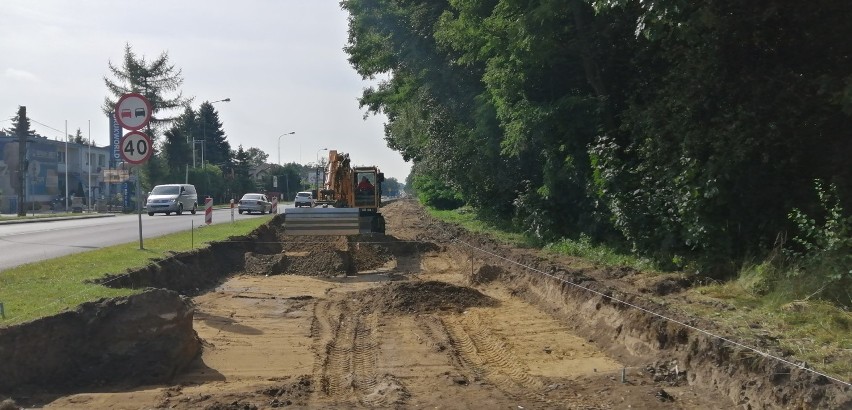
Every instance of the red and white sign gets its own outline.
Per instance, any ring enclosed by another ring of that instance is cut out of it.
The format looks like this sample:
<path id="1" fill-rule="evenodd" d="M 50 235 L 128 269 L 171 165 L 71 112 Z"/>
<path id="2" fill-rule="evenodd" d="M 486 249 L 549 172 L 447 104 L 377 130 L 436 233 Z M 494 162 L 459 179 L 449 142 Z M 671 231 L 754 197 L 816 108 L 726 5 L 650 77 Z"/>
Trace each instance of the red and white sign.
<path id="1" fill-rule="evenodd" d="M 205 224 L 209 225 L 210 224 L 212 223 L 212 210 L 213 212 L 212 205 L 213 201 L 212 198 L 208 197 L 206 198 L 205 199 Z"/>
<path id="2" fill-rule="evenodd" d="M 272 204 L 271 208 L 270 213 L 275 214 L 279 213 L 278 212 L 278 199 L 276 195 L 275 197 L 273 197 L 271 202 Z"/>
<path id="3" fill-rule="evenodd" d="M 151 119 L 152 113 L 152 107 L 149 100 L 141 94 L 135 93 L 126 93 L 120 98 L 116 104 L 115 109 L 116 121 L 124 128 L 130 130 L 138 130 L 146 126 Z"/>
<path id="4" fill-rule="evenodd" d="M 149 160 L 153 152 L 153 143 L 147 135 L 138 131 L 131 131 L 123 136 L 120 141 L 120 153 L 123 160 L 128 163 L 136 165 L 141 164 Z"/>

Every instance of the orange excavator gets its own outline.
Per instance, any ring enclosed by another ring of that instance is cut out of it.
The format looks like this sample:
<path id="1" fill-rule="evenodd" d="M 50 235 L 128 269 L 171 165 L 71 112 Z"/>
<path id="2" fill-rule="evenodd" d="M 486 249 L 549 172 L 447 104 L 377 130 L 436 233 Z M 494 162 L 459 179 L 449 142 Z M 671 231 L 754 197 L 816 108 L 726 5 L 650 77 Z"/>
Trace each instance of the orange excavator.
<path id="1" fill-rule="evenodd" d="M 284 231 L 286 235 L 351 235 L 375 233 L 385 234 L 385 221 L 379 210 L 381 203 L 381 188 L 385 176 L 374 166 L 366 166 L 352 167 L 349 155 L 330 149 L 324 183 L 317 193 L 316 206 L 311 208 L 285 208 L 284 217 Z"/>

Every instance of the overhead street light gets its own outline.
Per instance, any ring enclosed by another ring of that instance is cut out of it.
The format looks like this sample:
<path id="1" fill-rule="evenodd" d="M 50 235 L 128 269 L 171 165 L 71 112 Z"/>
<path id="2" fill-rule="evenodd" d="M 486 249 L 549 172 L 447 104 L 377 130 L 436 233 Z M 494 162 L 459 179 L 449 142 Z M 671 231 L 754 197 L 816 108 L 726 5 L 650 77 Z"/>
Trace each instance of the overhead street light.
<path id="1" fill-rule="evenodd" d="M 285 133 L 279 136 L 278 137 L 278 165 L 281 166 L 280 143 L 282 137 L 286 135 L 290 135 L 295 134 L 295 130 L 291 132 Z"/>
<path id="2" fill-rule="evenodd" d="M 328 151 L 328 148 L 322 148 L 317 150 L 316 157 L 317 166 L 319 166 L 319 162 L 318 153 L 321 151 Z"/>

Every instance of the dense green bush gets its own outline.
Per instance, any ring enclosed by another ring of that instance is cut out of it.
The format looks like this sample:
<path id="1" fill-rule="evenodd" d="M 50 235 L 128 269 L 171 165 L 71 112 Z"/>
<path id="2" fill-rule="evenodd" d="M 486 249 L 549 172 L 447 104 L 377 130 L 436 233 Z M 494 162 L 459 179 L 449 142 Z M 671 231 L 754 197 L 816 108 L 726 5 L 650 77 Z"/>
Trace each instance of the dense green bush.
<path id="1" fill-rule="evenodd" d="M 819 181 L 815 181 L 815 187 L 823 215 L 814 217 L 808 215 L 798 209 L 794 209 L 789 216 L 798 228 L 785 252 L 794 260 L 794 267 L 787 271 L 789 275 L 802 278 L 804 283 L 810 284 L 808 291 L 814 292 L 809 296 L 818 296 L 852 308 L 852 216 L 845 216 L 836 185 L 831 185 L 827 188 Z"/>
<path id="2" fill-rule="evenodd" d="M 414 179 L 413 184 L 421 203 L 439 210 L 449 210 L 458 208 L 464 205 L 463 199 L 459 193 L 441 181 L 427 176 L 419 176 Z"/>

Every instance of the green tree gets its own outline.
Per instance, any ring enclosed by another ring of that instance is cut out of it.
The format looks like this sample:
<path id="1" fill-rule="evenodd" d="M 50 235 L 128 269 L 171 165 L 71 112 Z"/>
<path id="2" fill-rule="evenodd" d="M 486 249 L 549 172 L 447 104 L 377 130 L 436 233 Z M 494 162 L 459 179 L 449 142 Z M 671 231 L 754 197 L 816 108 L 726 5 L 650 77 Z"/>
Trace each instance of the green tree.
<path id="1" fill-rule="evenodd" d="M 256 185 L 250 174 L 251 167 L 250 158 L 247 152 L 243 149 L 242 145 L 239 145 L 235 155 L 234 170 L 234 180 L 233 185 L 236 196 L 240 196 L 248 192 L 252 192 L 256 190 Z"/>
<path id="2" fill-rule="evenodd" d="M 268 175 L 264 175 L 257 183 L 256 190 L 263 192 L 280 192 L 283 200 L 292 199 L 296 192 L 301 191 L 300 178 L 296 167 L 286 166 L 281 166 L 274 164 L 268 168 Z M 277 177 L 277 188 L 274 183 L 274 177 Z"/>
<path id="3" fill-rule="evenodd" d="M 439 180 L 425 175 L 416 176 L 413 183 L 419 199 L 423 203 L 434 208 L 442 210 L 455 209 L 465 204 L 461 195 L 446 184 Z"/>
<path id="4" fill-rule="evenodd" d="M 175 181 L 182 180 L 185 178 L 188 167 L 192 166 L 192 151 L 191 147 L 192 131 L 196 126 L 196 116 L 194 111 L 187 106 L 182 114 L 172 125 L 169 129 L 164 132 L 164 138 L 161 149 L 170 178 Z"/>
<path id="5" fill-rule="evenodd" d="M 199 108 L 197 118 L 201 133 L 196 139 L 203 142 L 204 160 L 208 162 L 222 167 L 227 170 L 233 166 L 234 160 L 231 154 L 231 147 L 224 132 L 217 112 L 212 104 L 205 101 Z"/>
<path id="6" fill-rule="evenodd" d="M 467 197 L 468 201 L 493 212 L 510 216 L 513 195 L 518 182 L 519 162 L 503 157 L 500 152 L 501 133 L 496 121 L 494 108 L 488 99 L 483 97 L 482 72 L 483 64 L 460 66 L 456 60 L 458 53 L 439 44 L 434 37 L 435 24 L 450 5 L 444 1 L 367 1 L 353 0 L 340 3 L 350 12 L 349 43 L 346 48 L 353 66 L 365 78 L 393 72 L 391 79 L 365 91 L 360 101 L 371 112 L 384 112 L 388 118 L 385 132 L 388 146 L 401 152 L 404 158 L 418 164 L 418 174 L 440 182 Z"/>
<path id="7" fill-rule="evenodd" d="M 731 0 L 692 3 L 679 0 L 628 1 L 406 0 L 344 0 L 341 5 L 349 14 L 349 61 L 364 78 L 390 77 L 364 92 L 359 102 L 370 111 L 386 113 L 385 139 L 390 147 L 414 162 L 409 186 L 425 198 L 458 198 L 482 213 L 513 220 L 518 228 L 545 239 L 584 235 L 592 238 L 622 241 L 633 251 L 671 262 L 693 259 L 706 272 L 723 274 L 734 270 L 739 259 L 767 253 L 779 235 L 794 227 L 786 216 L 794 208 L 808 215 L 820 211 L 809 190 L 814 178 L 836 186 L 843 210 L 852 209 L 852 167 L 848 166 L 852 142 L 842 131 L 852 128 L 852 27 L 843 20 L 852 12 L 850 2 L 819 0 L 804 11 L 790 0 L 744 3 Z"/>
<path id="8" fill-rule="evenodd" d="M 73 136 L 69 135 L 69 141 L 70 139 L 73 143 L 78 144 L 84 145 L 88 143 L 88 142 L 83 136 L 80 128 L 78 128 Z"/>
<path id="9" fill-rule="evenodd" d="M 666 258 L 689 254 L 720 274 L 730 273 L 738 258 L 762 254 L 774 245 L 779 234 L 792 228 L 786 216 L 793 207 L 809 211 L 819 208 L 809 191 L 813 178 L 834 182 L 848 203 L 852 195 L 852 179 L 848 159 L 852 144 L 837 132 L 852 127 L 847 94 L 852 62 L 842 56 L 852 53 L 852 45 L 846 40 L 852 32 L 842 21 L 851 10 L 848 3 L 826 0 L 816 2 L 804 12 L 789 0 L 745 4 L 731 0 L 706 3 L 655 1 L 653 8 L 632 9 L 619 4 L 609 11 L 634 13 L 641 36 L 632 42 L 632 74 L 620 76 L 630 81 L 624 82 L 621 133 L 601 137 L 592 145 L 597 186 L 603 200 L 612 211 L 613 221 L 636 250 Z"/>
<path id="10" fill-rule="evenodd" d="M 249 160 L 248 160 L 251 167 L 256 168 L 265 165 L 268 159 L 269 155 L 263 151 L 258 148 L 251 147 L 245 152 L 248 156 Z"/>
<path id="11" fill-rule="evenodd" d="M 121 96 L 128 93 L 139 93 L 146 97 L 152 105 L 152 116 L 151 120 L 152 128 L 171 122 L 174 118 L 167 116 L 170 111 L 187 105 L 192 100 L 182 96 L 180 89 L 183 82 L 182 71 L 170 63 L 168 54 L 164 52 L 150 62 L 146 60 L 145 56 L 139 57 L 133 52 L 130 44 L 126 44 L 123 62 L 121 66 L 114 65 L 111 60 L 108 64 L 109 70 L 114 79 L 104 76 L 104 81 L 109 93 L 104 99 L 103 110 L 105 114 L 112 115 L 116 103 Z"/>
<path id="12" fill-rule="evenodd" d="M 279 175 L 279 189 L 283 194 L 285 200 L 292 200 L 297 192 L 304 190 L 306 186 L 302 185 L 301 177 L 303 168 L 301 164 L 293 163 L 288 163 L 276 170 L 274 175 Z"/>
<path id="13" fill-rule="evenodd" d="M 382 194 L 386 196 L 394 197 L 399 196 L 402 191 L 403 187 L 396 178 L 392 177 L 386 178 L 382 185 Z"/>
<path id="14" fill-rule="evenodd" d="M 144 166 L 143 177 L 146 185 L 154 185 L 160 183 L 167 182 L 169 176 L 167 168 L 159 157 L 159 142 L 157 133 L 158 129 L 172 122 L 174 118 L 169 116 L 171 111 L 189 104 L 191 99 L 184 98 L 180 89 L 183 82 L 182 72 L 170 63 L 168 55 L 165 51 L 148 63 L 145 56 L 139 57 L 134 53 L 130 45 L 126 43 L 123 62 L 121 66 L 114 65 L 111 61 L 107 64 L 112 78 L 105 76 L 104 80 L 108 93 L 104 100 L 102 110 L 108 115 L 113 115 L 115 104 L 122 95 L 133 92 L 141 94 L 149 100 L 152 106 L 151 121 L 146 130 L 146 134 L 154 141 L 153 154 L 151 158 Z"/>
<path id="15" fill-rule="evenodd" d="M 214 199 L 216 203 L 223 203 L 226 199 L 230 199 L 227 180 L 223 171 L 220 167 L 206 163 L 204 166 L 199 166 L 195 168 L 189 168 L 189 183 L 195 185 L 199 196 L 199 203 L 204 204 L 204 198 L 208 196 Z"/>

